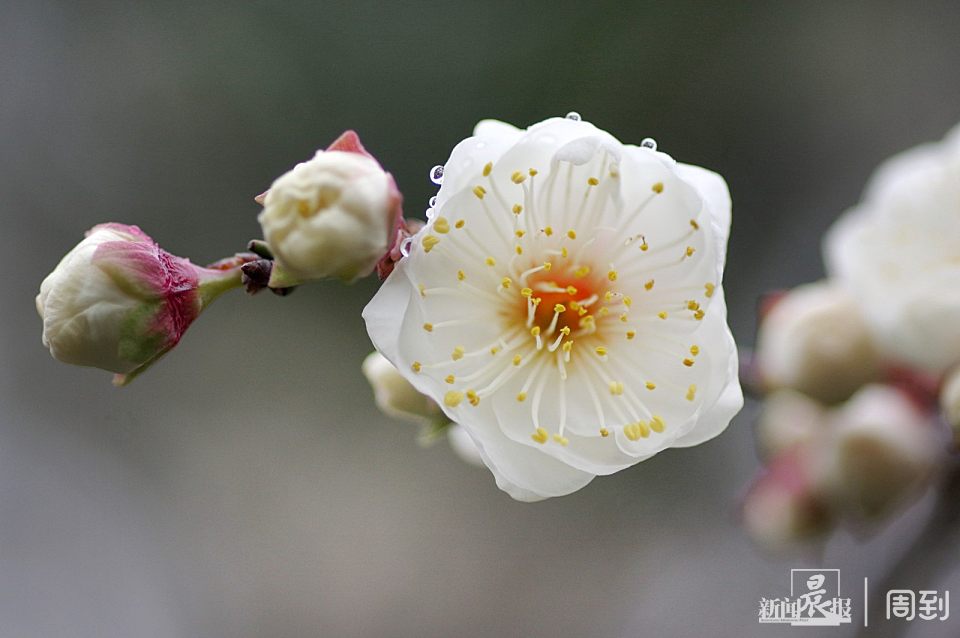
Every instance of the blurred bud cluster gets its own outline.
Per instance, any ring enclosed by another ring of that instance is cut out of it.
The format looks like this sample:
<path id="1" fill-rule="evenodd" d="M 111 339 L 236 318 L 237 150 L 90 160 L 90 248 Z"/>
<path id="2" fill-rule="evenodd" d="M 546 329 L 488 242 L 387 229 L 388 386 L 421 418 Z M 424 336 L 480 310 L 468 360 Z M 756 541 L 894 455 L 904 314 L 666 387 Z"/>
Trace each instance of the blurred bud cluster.
<path id="1" fill-rule="evenodd" d="M 949 467 L 960 438 L 960 127 L 939 143 L 924 145 L 891 158 L 875 172 L 859 204 L 844 214 L 824 238 L 824 254 L 828 278 L 768 297 L 761 306 L 756 352 L 748 368 L 751 385 L 765 398 L 756 428 L 758 450 L 764 466 L 747 491 L 742 506 L 743 524 L 750 535 L 762 545 L 775 551 L 824 538 L 841 525 L 870 531 L 917 498 Z"/>

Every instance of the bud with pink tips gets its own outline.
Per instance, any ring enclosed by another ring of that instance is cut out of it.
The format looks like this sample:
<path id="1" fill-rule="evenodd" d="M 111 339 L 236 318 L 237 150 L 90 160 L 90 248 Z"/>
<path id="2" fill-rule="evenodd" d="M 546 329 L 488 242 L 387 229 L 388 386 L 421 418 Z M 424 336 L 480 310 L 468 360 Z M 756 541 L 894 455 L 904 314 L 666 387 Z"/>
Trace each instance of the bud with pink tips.
<path id="1" fill-rule="evenodd" d="M 42 283 L 35 305 L 43 321 L 43 342 L 54 358 L 66 363 L 95 367 L 114 372 L 115 385 L 125 385 L 177 344 L 186 330 L 204 308 L 223 292 L 240 285 L 240 265 L 249 259 L 244 255 L 221 261 L 208 268 L 195 266 L 189 260 L 168 253 L 136 226 L 108 223 L 92 227 L 81 242 L 68 253 Z"/>

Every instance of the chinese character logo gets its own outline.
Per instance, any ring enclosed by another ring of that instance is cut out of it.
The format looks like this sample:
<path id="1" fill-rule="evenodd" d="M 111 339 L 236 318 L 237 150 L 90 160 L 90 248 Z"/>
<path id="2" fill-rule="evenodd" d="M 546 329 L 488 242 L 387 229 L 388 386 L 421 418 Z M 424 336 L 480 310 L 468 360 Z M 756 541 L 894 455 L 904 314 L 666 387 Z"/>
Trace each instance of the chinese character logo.
<path id="1" fill-rule="evenodd" d="M 935 590 L 922 590 L 918 592 L 908 589 L 896 589 L 887 591 L 886 604 L 886 619 L 900 619 L 906 621 L 912 621 L 916 616 L 923 620 L 933 620 L 946 621 L 950 616 L 949 603 L 949 591 L 939 592 Z"/>
<path id="2" fill-rule="evenodd" d="M 849 598 L 840 597 L 839 586 L 839 570 L 831 569 L 821 570 L 791 569 L 791 596 L 773 599 L 761 598 L 758 611 L 759 623 L 770 623 L 789 624 L 793 626 L 837 626 L 851 622 L 851 603 Z"/>

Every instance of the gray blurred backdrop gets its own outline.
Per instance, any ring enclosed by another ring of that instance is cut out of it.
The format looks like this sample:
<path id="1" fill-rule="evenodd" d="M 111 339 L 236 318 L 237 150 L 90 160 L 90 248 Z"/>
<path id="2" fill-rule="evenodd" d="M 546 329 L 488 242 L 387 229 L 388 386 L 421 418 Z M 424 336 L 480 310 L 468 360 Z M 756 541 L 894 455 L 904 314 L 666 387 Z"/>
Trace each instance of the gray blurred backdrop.
<path id="1" fill-rule="evenodd" d="M 465 465 L 443 444 L 421 450 L 411 428 L 380 416 L 358 366 L 370 348 L 359 313 L 377 283 L 315 285 L 286 298 L 233 294 L 217 302 L 188 333 L 179 348 L 129 388 L 114 389 L 107 373 L 57 364 L 42 347 L 33 298 L 43 277 L 92 224 L 108 220 L 138 224 L 169 250 L 203 263 L 240 249 L 258 233 L 253 195 L 344 130 L 352 127 L 401 184 L 408 214 L 420 214 L 434 189 L 426 175 L 481 118 L 495 117 L 523 125 L 573 110 L 628 142 L 654 136 L 664 152 L 725 174 L 734 196 L 734 223 L 726 282 L 734 332 L 744 345 L 752 344 L 758 294 L 820 276 L 819 237 L 837 215 L 856 201 L 867 175 L 884 156 L 939 136 L 960 119 L 960 7 L 954 2 L 625 3 L 415 2 L 125 2 L 0 0 L 0 209 L 3 213 L 0 404 L 0 638 L 109 637 L 208 638 L 562 636 L 761 636 L 794 634 L 755 621 L 758 598 L 788 594 L 790 566 L 839 567 L 858 616 L 862 577 L 879 578 L 915 534 L 930 510 L 929 497 L 868 542 L 840 533 L 821 554 L 777 559 L 757 552 L 737 527 L 736 501 L 756 468 L 749 406 L 722 437 L 695 449 L 669 452 L 567 497 L 533 505 L 516 503 L 497 490 L 489 473 Z M 957 635 L 956 626 L 915 624 L 911 636 Z M 960 593 L 960 573 L 943 582 Z M 822 635 L 853 635 L 849 626 Z"/>

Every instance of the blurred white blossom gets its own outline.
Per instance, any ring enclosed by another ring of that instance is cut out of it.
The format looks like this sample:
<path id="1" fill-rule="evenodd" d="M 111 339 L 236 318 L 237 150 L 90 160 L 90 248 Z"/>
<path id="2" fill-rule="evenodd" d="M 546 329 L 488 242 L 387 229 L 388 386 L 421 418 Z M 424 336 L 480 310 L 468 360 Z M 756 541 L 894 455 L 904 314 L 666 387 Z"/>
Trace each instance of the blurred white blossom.
<path id="1" fill-rule="evenodd" d="M 726 309 L 721 285 L 731 205 L 724 180 L 712 172 L 675 162 L 649 142 L 642 147 L 623 145 L 606 132 L 576 118 L 547 120 L 524 131 L 498 121 L 481 121 L 472 137 L 458 144 L 443 169 L 443 180 L 428 224 L 413 237 L 409 256 L 402 259 L 363 313 L 373 343 L 417 389 L 433 398 L 472 438 L 500 487 L 519 500 L 534 500 L 571 493 L 596 476 L 616 472 L 670 447 L 695 445 L 719 434 L 742 405 L 735 345 L 726 323 Z"/>
<path id="2" fill-rule="evenodd" d="M 825 238 L 824 251 L 829 272 L 843 283 L 857 300 L 863 314 L 877 337 L 876 341 L 890 358 L 939 374 L 960 361 L 960 296 L 956 292 L 960 276 L 960 128 L 956 128 L 942 142 L 922 145 L 891 158 L 875 172 L 860 203 L 841 218 Z"/>

